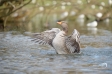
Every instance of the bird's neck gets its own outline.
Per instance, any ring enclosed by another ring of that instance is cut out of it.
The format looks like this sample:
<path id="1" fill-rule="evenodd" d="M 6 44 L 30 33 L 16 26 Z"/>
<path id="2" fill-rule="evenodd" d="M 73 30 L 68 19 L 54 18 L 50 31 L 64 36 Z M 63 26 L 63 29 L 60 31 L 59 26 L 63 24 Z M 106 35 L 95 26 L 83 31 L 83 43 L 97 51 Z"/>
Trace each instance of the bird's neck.
<path id="1" fill-rule="evenodd" d="M 65 33 L 66 35 L 68 32 L 68 28 L 63 28 L 63 30 Z"/>
<path id="2" fill-rule="evenodd" d="M 62 27 L 62 29 L 67 35 L 68 31 L 68 25 L 67 24 L 63 24 Z"/>

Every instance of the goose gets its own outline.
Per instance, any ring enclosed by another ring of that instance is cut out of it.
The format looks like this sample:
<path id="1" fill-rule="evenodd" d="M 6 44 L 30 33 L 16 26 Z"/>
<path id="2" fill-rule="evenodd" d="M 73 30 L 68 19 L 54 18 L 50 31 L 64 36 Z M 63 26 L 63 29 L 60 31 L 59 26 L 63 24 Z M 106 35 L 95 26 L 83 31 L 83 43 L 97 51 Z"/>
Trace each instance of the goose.
<path id="1" fill-rule="evenodd" d="M 97 20 L 94 21 L 87 24 L 88 27 L 96 27 L 98 24 Z"/>
<path id="2" fill-rule="evenodd" d="M 51 46 L 55 49 L 57 54 L 66 54 L 75 53 L 79 53 L 80 51 L 80 45 L 79 36 L 79 32 L 75 29 L 74 29 L 72 34 L 68 36 L 67 37 L 68 30 L 68 26 L 66 22 L 64 21 L 58 21 L 57 24 L 59 24 L 62 28 L 62 30 L 61 30 L 58 28 L 53 28 L 50 30 L 44 31 L 40 33 L 34 34 L 33 37 L 35 38 L 32 40 L 38 43 L 43 45 L 46 44 L 47 44 Z"/>

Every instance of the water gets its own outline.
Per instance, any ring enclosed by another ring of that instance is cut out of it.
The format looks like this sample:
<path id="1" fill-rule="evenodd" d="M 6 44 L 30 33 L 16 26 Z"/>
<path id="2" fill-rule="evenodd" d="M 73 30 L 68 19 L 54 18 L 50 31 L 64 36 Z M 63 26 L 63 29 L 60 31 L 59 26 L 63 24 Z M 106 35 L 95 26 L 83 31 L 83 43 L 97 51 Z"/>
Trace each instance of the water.
<path id="1" fill-rule="evenodd" d="M 30 36 L 28 36 L 24 35 L 24 30 L 21 28 L 17 28 L 17 31 L 10 31 L 8 30 L 13 28 L 7 28 L 6 31 L 2 32 L 0 32 L 0 73 L 7 74 L 78 74 L 111 74 L 112 72 L 112 35 L 111 28 L 106 26 L 102 27 L 101 25 L 98 25 L 98 27 L 92 28 L 90 28 L 78 25 L 73 25 L 69 25 L 71 29 L 70 33 L 74 28 L 74 26 L 75 26 L 76 30 L 77 28 L 81 34 L 80 40 L 81 42 L 81 53 L 79 54 L 70 54 L 62 55 L 56 54 L 55 50 L 51 47 L 47 45 L 39 45 L 36 43 L 31 41 L 31 40 Z M 24 25 L 25 30 L 28 30 L 29 32 L 29 29 L 25 28 L 25 26 Z M 34 31 L 31 30 L 31 32 L 36 32 L 36 30 Z M 38 30 L 37 31 L 38 33 Z"/>

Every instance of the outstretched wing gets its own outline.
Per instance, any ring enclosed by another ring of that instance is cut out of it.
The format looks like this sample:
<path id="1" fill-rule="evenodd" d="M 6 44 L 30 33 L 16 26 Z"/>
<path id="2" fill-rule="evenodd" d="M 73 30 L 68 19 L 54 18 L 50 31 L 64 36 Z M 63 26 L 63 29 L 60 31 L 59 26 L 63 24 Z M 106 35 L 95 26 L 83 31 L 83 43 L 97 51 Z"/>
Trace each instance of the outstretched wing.
<path id="1" fill-rule="evenodd" d="M 54 29 L 49 30 L 39 33 L 33 35 L 33 38 L 35 38 L 31 41 L 34 41 L 40 44 L 45 45 L 43 44 L 48 44 L 52 46 L 52 41 L 56 35 L 60 30 L 61 29 L 56 28 L 52 28 Z"/>
<path id="2" fill-rule="evenodd" d="M 79 36 L 79 32 L 75 29 L 74 28 L 73 34 L 70 36 L 66 37 L 65 42 L 66 42 L 66 46 L 69 50 L 71 53 L 75 53 L 75 52 L 79 53 L 80 51 L 80 47 Z"/>

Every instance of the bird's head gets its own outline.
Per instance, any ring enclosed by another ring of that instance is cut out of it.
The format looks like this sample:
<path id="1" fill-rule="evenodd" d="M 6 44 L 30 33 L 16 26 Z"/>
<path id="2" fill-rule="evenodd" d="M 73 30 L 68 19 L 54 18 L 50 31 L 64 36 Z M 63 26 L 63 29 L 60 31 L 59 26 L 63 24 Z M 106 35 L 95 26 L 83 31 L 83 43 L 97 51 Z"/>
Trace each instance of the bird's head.
<path id="1" fill-rule="evenodd" d="M 67 34 L 68 32 L 68 26 L 66 22 L 64 21 L 58 21 L 57 24 L 61 25 L 61 26 L 64 32 L 65 31 Z"/>

